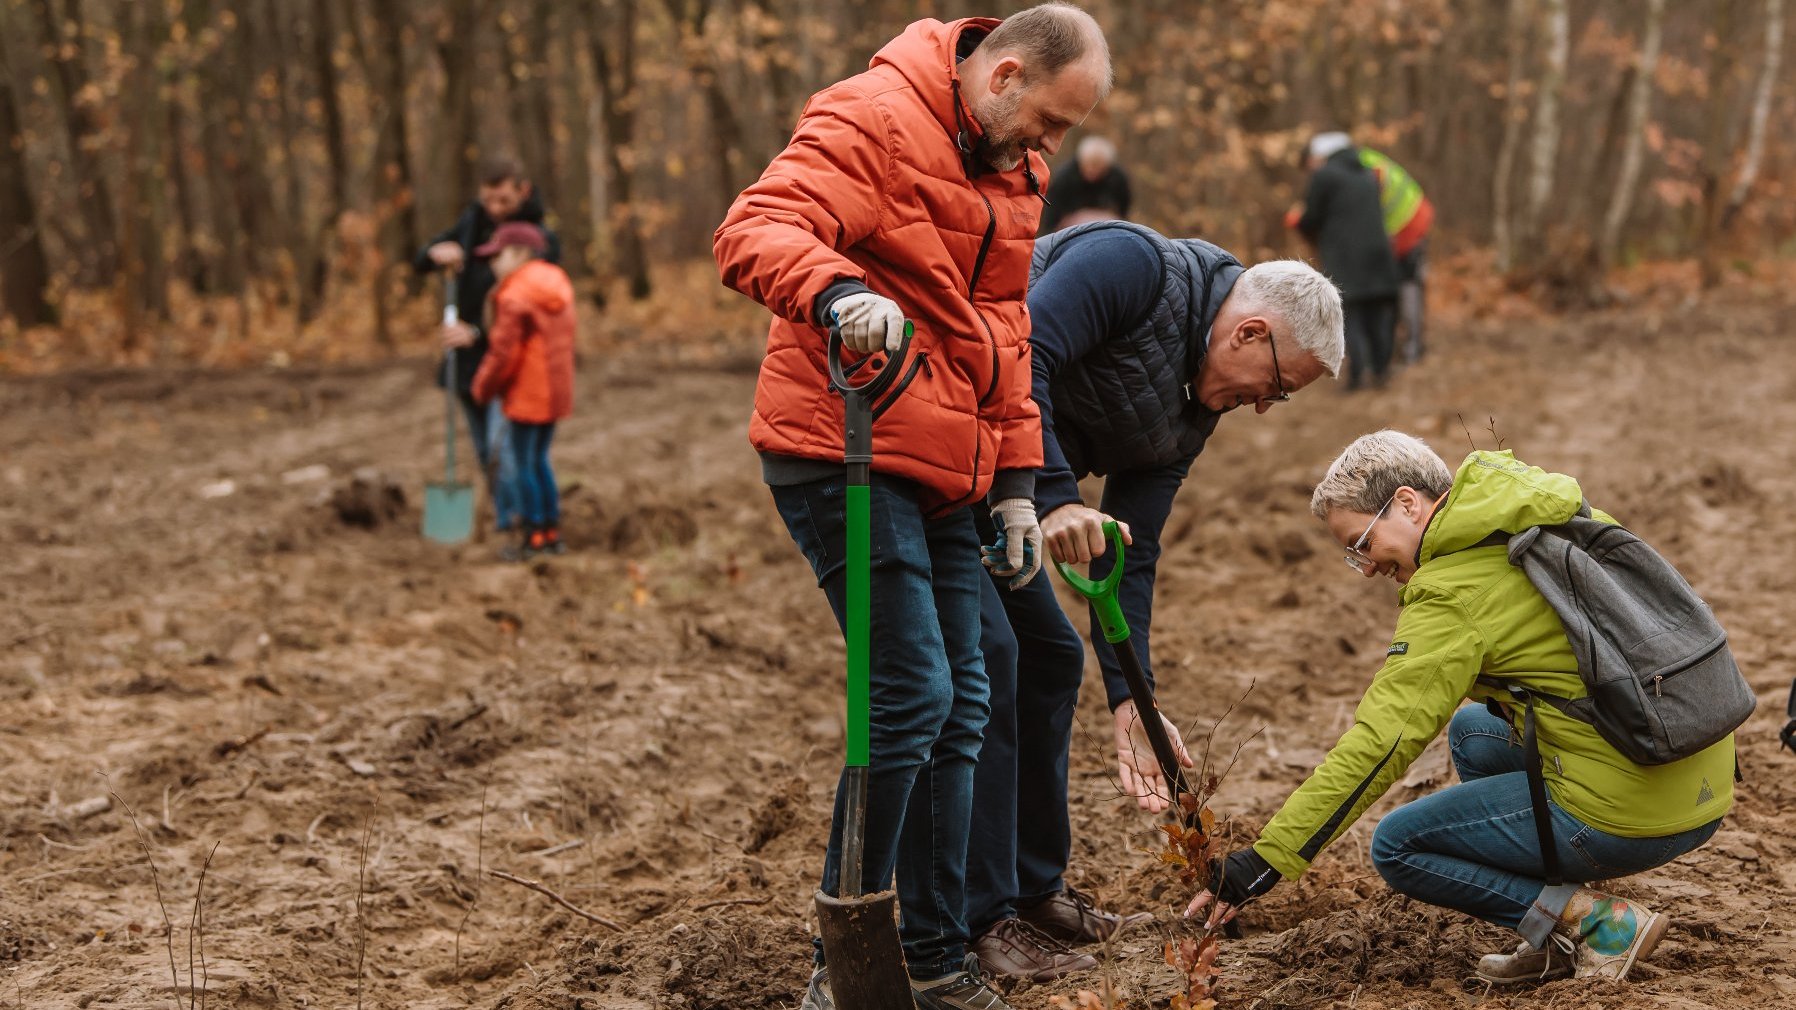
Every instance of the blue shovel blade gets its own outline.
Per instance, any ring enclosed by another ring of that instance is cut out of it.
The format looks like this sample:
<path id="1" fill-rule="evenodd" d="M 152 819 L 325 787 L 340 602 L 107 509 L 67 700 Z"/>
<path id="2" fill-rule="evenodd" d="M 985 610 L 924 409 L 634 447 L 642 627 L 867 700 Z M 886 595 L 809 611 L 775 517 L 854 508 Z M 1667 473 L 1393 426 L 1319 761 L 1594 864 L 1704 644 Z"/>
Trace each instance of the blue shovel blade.
<path id="1" fill-rule="evenodd" d="M 422 532 L 428 539 L 445 544 L 457 544 L 469 540 L 473 531 L 475 507 L 474 488 L 470 483 L 428 483 L 426 489 Z"/>

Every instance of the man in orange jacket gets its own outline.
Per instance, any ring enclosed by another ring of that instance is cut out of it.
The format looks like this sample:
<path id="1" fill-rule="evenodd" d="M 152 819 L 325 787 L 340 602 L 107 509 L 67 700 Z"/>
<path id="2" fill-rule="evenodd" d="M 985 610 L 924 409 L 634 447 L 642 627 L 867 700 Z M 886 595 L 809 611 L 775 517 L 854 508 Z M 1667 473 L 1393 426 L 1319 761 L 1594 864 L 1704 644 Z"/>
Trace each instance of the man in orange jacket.
<path id="1" fill-rule="evenodd" d="M 842 622 L 845 599 L 842 403 L 827 385 L 826 328 L 834 322 L 857 354 L 896 348 L 906 318 L 916 325 L 913 353 L 924 362 L 914 382 L 875 426 L 873 435 L 871 749 L 863 892 L 881 890 L 896 870 L 906 956 L 919 1008 L 1005 1007 L 966 962 L 965 867 L 974 768 L 989 707 L 989 688 L 979 646 L 982 569 L 970 506 L 986 500 L 1008 534 L 1008 571 L 1024 582 L 1038 567 L 1040 535 L 1031 498 L 1033 471 L 1043 461 L 1039 415 L 1032 400 L 1025 287 L 1047 171 L 1045 160 L 1109 89 L 1111 65 L 1101 29 L 1078 8 L 1054 2 L 1004 19 L 920 20 L 878 52 L 865 72 L 813 95 L 788 146 L 734 204 L 713 239 L 723 281 L 773 311 L 749 435 L 778 509 Z M 841 791 L 821 887 L 838 894 Z M 820 949 L 805 1008 L 832 1006 Z M 1024 544 L 1038 545 L 1027 565 Z"/>

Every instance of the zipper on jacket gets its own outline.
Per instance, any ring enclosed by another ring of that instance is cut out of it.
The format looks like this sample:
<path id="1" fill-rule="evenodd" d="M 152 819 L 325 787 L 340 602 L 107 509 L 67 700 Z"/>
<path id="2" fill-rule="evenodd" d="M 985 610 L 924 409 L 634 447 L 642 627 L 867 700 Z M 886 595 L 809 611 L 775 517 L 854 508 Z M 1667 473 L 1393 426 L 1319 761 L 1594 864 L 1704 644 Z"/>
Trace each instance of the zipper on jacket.
<path id="1" fill-rule="evenodd" d="M 968 294 L 969 304 L 985 329 L 991 349 L 991 381 L 986 391 L 979 396 L 978 405 L 984 407 L 997 390 L 1001 366 L 994 332 L 976 303 L 976 289 L 990 248 L 994 241 L 997 221 L 994 208 L 987 196 L 981 191 L 981 197 L 988 211 L 988 225 L 980 246 L 969 283 Z"/>

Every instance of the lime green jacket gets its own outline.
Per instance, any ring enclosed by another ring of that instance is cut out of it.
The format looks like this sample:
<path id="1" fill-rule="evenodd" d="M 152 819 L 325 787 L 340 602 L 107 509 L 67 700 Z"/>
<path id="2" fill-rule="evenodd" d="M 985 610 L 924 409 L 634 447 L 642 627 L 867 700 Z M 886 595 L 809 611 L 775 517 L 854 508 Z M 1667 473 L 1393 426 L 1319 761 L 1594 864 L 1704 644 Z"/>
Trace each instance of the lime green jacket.
<path id="1" fill-rule="evenodd" d="M 1482 703 L 1496 694 L 1475 682 L 1481 674 L 1505 678 L 1544 692 L 1575 699 L 1587 695 L 1559 619 L 1520 569 L 1508 564 L 1505 546 L 1474 546 L 1495 531 L 1515 533 L 1532 526 L 1565 522 L 1576 512 L 1583 495 L 1575 479 L 1521 463 L 1509 452 L 1478 451 L 1462 463 L 1448 496 L 1432 517 L 1419 546 L 1417 571 L 1400 593 L 1401 612 L 1387 658 L 1356 708 L 1354 724 L 1266 826 L 1253 848 L 1286 879 L 1296 877 L 1399 778 L 1467 698 Z M 1637 766 L 1611 747 L 1592 726 L 1537 704 L 1537 733 L 1549 795 L 1561 808 L 1592 827 L 1622 837 L 1654 837 L 1678 833 L 1716 820 L 1731 808 L 1735 750 L 1732 735 L 1699 753 L 1664 766 Z M 1511 712 L 1518 742 L 1522 712 Z"/>

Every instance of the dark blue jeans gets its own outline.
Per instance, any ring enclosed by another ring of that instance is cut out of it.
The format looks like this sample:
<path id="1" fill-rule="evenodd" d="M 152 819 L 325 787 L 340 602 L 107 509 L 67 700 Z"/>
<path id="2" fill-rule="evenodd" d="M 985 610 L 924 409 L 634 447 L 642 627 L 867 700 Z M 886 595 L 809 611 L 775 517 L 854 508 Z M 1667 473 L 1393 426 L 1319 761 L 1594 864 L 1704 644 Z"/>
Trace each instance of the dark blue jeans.
<path id="1" fill-rule="evenodd" d="M 1579 883 L 1624 876 L 1660 866 L 1708 841 L 1721 819 L 1688 831 L 1661 837 L 1637 838 L 1613 835 L 1586 824 L 1549 800 L 1556 852 L 1566 884 L 1551 888 L 1546 884 L 1521 746 L 1513 741 L 1510 725 L 1478 705 L 1467 705 L 1455 714 L 1448 729 L 1452 759 L 1462 783 L 1398 808 L 1380 822 L 1373 835 L 1370 853 L 1375 867 L 1393 889 L 1431 904 L 1454 909 L 1516 931 L 1537 949 L 1544 946 L 1556 920 Z"/>
<path id="2" fill-rule="evenodd" d="M 1062 891 L 1071 848 L 1067 779 L 1074 711 L 1085 665 L 1085 645 L 1055 598 L 1051 572 L 1046 568 L 1028 586 L 1011 593 L 1003 580 L 988 578 L 981 602 L 981 642 L 992 687 L 992 711 L 975 781 L 976 820 L 969 849 L 967 922 L 974 935 L 1015 914 L 1015 907 Z M 1130 525 L 1134 544 L 1126 548 L 1125 570 L 1118 593 L 1144 668 L 1149 668 L 1148 637 L 1160 537 L 1177 492 L 1193 462 L 1189 459 L 1163 467 L 1119 472 L 1107 478 L 1100 509 Z M 1129 696 L 1112 649 L 1101 637 L 1093 613 L 1090 618 L 1111 709 Z M 994 533 L 984 508 L 975 507 L 983 543 L 993 543 Z M 1091 576 L 1100 579 L 1114 566 L 1111 552 L 1091 565 Z"/>
<path id="3" fill-rule="evenodd" d="M 883 890 L 895 872 L 901 912 L 900 933 L 912 977 L 935 978 L 960 969 L 968 940 L 964 916 L 967 841 L 972 819 L 974 770 L 989 709 L 987 677 L 979 646 L 981 584 L 985 581 L 973 521 L 963 509 L 939 520 L 924 517 L 915 483 L 874 474 L 871 491 L 871 733 L 863 892 Z M 844 479 L 839 477 L 770 489 L 791 536 L 810 562 L 840 626 L 844 620 L 846 585 Z M 839 785 L 821 888 L 838 895 L 844 795 Z"/>
<path id="4" fill-rule="evenodd" d="M 493 501 L 497 530 L 510 530 L 518 522 L 519 503 L 517 499 L 516 478 L 517 469 L 508 429 L 509 422 L 503 413 L 501 402 L 497 397 L 482 406 L 464 394 L 458 394 L 480 467 L 485 477 L 489 493 Z"/>
<path id="5" fill-rule="evenodd" d="M 517 473 L 516 489 L 520 515 L 527 525 L 535 527 L 559 524 L 559 499 L 555 477 L 550 463 L 549 452 L 555 426 L 554 422 L 539 424 L 511 421 L 509 425 L 511 446 Z"/>

